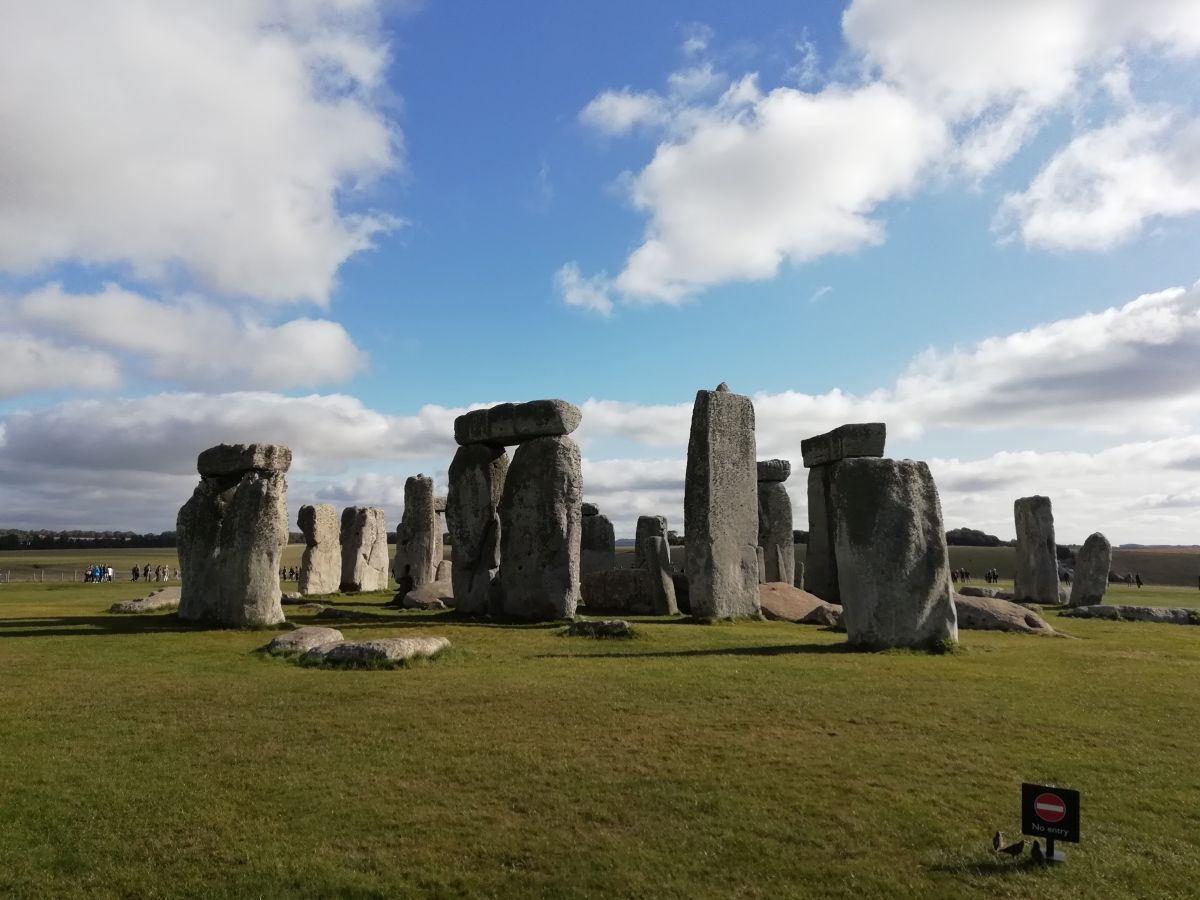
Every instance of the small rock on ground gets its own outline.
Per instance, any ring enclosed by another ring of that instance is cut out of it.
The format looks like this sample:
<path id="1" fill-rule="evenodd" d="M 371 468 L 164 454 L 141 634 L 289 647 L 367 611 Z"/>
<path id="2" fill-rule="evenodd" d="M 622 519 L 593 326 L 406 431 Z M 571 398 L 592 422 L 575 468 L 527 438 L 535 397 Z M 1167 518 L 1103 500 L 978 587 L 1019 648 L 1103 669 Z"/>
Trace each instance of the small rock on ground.
<path id="1" fill-rule="evenodd" d="M 577 636 L 595 638 L 632 638 L 632 630 L 628 622 L 624 620 L 605 620 L 601 621 L 585 620 L 580 620 L 569 624 L 564 633 L 568 636 Z"/>
<path id="2" fill-rule="evenodd" d="M 286 655 L 303 653 L 330 643 L 344 640 L 343 633 L 333 628 L 314 626 L 306 626 L 276 637 L 265 646 L 264 651 L 271 655 Z"/>
<path id="3" fill-rule="evenodd" d="M 1064 617 L 1094 618 L 1121 621 L 1133 621 L 1185 625 L 1200 625 L 1200 611 L 1184 608 L 1154 607 L 1146 607 L 1127 605 L 1090 605 L 1075 608 L 1062 613 Z"/>
<path id="4" fill-rule="evenodd" d="M 160 589 L 143 598 L 134 600 L 115 603 L 111 606 L 109 611 L 113 613 L 141 613 L 174 610 L 179 608 L 181 587 L 175 586 Z"/>
<path id="5" fill-rule="evenodd" d="M 443 637 L 410 637 L 363 640 L 342 640 L 320 646 L 307 652 L 302 658 L 303 663 L 323 663 L 350 667 L 374 663 L 396 663 L 414 659 L 430 657 L 450 647 L 450 641 Z"/>

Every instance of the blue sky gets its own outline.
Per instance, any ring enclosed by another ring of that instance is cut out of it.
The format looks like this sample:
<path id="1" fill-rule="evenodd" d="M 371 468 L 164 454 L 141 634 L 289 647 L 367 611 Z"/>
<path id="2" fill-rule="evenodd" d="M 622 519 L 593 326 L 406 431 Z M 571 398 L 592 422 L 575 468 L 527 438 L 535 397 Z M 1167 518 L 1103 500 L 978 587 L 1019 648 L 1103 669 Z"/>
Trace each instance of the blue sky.
<path id="1" fill-rule="evenodd" d="M 848 420 L 887 420 L 890 453 L 931 460 L 949 521 L 1012 535 L 1012 499 L 1035 491 L 1053 496 L 1064 541 L 1102 529 L 1116 542 L 1200 542 L 1200 91 L 1200 11 L 1187 0 L 1153 0 L 1133 11 L 1117 0 L 1048 0 L 1042 3 L 856 0 L 847 4 L 416 4 L 351 0 L 255 0 L 215 4 L 94 2 L 84 12 L 63 0 L 15 12 L 0 48 L 0 298 L 8 346 L 0 383 L 0 526 L 171 528 L 201 448 L 225 440 L 281 440 L 296 449 L 291 499 L 382 504 L 396 521 L 405 476 L 424 470 L 444 484 L 453 416 L 472 405 L 557 395 L 584 406 L 585 489 L 627 534 L 639 512 L 680 517 L 683 455 L 693 392 L 723 380 L 757 399 L 760 454 L 799 457 L 799 439 Z M 806 514 L 802 471 L 789 482 L 799 528 Z"/>

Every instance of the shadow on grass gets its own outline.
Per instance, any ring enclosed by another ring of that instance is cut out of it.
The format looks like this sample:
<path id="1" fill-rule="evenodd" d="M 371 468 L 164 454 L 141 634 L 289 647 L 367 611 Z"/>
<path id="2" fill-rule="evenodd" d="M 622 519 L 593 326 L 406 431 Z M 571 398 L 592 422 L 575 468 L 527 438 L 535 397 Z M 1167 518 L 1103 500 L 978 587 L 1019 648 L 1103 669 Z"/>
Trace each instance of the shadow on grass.
<path id="1" fill-rule="evenodd" d="M 199 632 L 212 630 L 210 626 L 182 621 L 172 614 L 149 615 L 109 614 L 111 615 L 46 617 L 0 620 L 0 640 L 10 638 L 56 636 L 94 636 L 98 634 L 131 634 Z M 269 632 L 277 629 L 262 629 Z"/>
<path id="2" fill-rule="evenodd" d="M 944 863 L 927 867 L 932 871 L 957 876 L 992 878 L 1010 876 L 1023 873 L 1046 871 L 1048 866 L 1035 862 L 1029 855 L 1016 860 L 1001 858 L 991 858 L 984 860 L 964 860 L 952 863 Z"/>
<path id="3" fill-rule="evenodd" d="M 852 653 L 857 652 L 843 642 L 833 644 L 797 644 L 666 651 L 626 652 L 616 651 L 609 653 L 565 653 L 543 654 L 533 657 L 542 659 L 553 658 L 664 658 L 737 656 L 783 656 L 799 654 L 821 654 Z"/>

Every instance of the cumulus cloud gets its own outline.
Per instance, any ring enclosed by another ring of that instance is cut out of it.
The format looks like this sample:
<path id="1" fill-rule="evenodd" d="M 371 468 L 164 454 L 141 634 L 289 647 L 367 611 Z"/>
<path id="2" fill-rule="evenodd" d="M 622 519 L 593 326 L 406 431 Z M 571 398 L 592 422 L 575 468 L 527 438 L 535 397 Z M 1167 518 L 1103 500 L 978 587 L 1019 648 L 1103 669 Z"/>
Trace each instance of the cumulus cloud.
<path id="1" fill-rule="evenodd" d="M 65 388 L 96 390 L 117 388 L 121 381 L 119 362 L 110 355 L 75 345 L 66 345 L 18 331 L 9 330 L 0 343 L 0 351 L 3 355 L 3 365 L 0 369 L 0 400 L 31 392 L 55 390 Z"/>
<path id="2" fill-rule="evenodd" d="M 636 92 L 625 89 L 603 92 L 586 105 L 579 116 L 582 123 L 604 134 L 613 135 L 627 134 L 639 125 L 660 123 L 665 120 L 667 113 L 666 104 L 662 98 L 650 92 Z"/>
<path id="3" fill-rule="evenodd" d="M 610 285 L 603 275 L 588 277 L 583 276 L 577 264 L 572 261 L 562 266 L 555 274 L 555 284 L 561 298 L 566 305 L 588 310 L 604 316 L 610 315 L 614 306 L 610 296 Z"/>
<path id="4" fill-rule="evenodd" d="M 399 165 L 401 135 L 384 117 L 380 101 L 389 51 L 378 21 L 377 0 L 248 0 L 196 3 L 185 0 L 48 1 L 7 7 L 0 37 L 0 119 L 6 124 L 0 148 L 0 269 L 25 275 L 65 261 L 128 267 L 140 279 L 274 301 L 328 301 L 339 265 L 398 222 L 389 215 L 361 209 L 360 188 Z"/>

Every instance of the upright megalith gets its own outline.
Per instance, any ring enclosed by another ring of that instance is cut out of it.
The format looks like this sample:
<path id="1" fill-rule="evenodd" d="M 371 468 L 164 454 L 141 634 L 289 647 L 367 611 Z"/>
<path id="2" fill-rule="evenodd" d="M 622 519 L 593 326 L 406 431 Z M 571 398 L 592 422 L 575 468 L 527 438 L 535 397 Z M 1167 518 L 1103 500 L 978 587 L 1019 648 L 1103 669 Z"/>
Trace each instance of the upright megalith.
<path id="1" fill-rule="evenodd" d="M 758 518 L 756 496 L 757 479 L 754 407 L 749 397 L 732 393 L 723 382 L 715 391 L 698 390 L 693 410 L 685 480 L 685 503 L 686 565 L 692 614 L 705 619 L 760 615 L 757 546 Z"/>
<path id="2" fill-rule="evenodd" d="M 647 549 L 647 542 L 654 537 L 666 537 L 667 531 L 667 520 L 664 516 L 656 515 L 640 515 L 637 521 L 635 531 L 634 559 L 633 568 L 648 568 Z M 668 561 L 669 559 L 669 545 L 668 547 Z"/>
<path id="3" fill-rule="evenodd" d="M 611 569 L 616 566 L 615 551 L 615 530 L 608 517 L 600 513 L 595 504 L 582 503 L 580 569 L 581 577 L 586 575 Z"/>
<path id="4" fill-rule="evenodd" d="M 882 458 L 886 439 L 885 423 L 854 423 L 840 426 L 829 432 L 803 440 L 801 446 L 804 465 L 809 468 L 807 489 L 809 529 L 804 580 L 804 589 L 830 603 L 840 603 L 839 577 L 834 548 L 836 525 L 836 514 L 831 501 L 832 477 L 837 465 L 847 458 Z"/>
<path id="5" fill-rule="evenodd" d="M 452 546 L 453 566 L 451 574 L 456 610 L 463 615 L 481 615 L 488 612 L 490 599 L 500 566 L 500 543 L 501 527 L 498 509 L 508 471 L 508 456 L 503 447 L 474 444 L 458 448 L 449 467 L 449 487 L 446 499 L 446 520 Z"/>
<path id="6" fill-rule="evenodd" d="M 1017 539 L 1015 580 L 1013 598 L 1016 602 L 1031 602 L 1043 604 L 1057 604 L 1059 600 L 1059 581 L 1052 507 L 1049 497 L 1035 495 L 1018 499 L 1013 503 Z"/>
<path id="7" fill-rule="evenodd" d="M 392 565 L 392 573 L 396 581 L 398 593 L 401 597 L 413 589 L 435 581 L 438 567 L 443 557 L 443 539 L 432 478 L 423 474 L 406 478 L 404 493 L 404 511 L 396 535 L 396 550 Z"/>
<path id="8" fill-rule="evenodd" d="M 1101 604 L 1108 585 L 1108 577 L 1111 569 L 1112 551 L 1111 544 L 1102 533 L 1097 532 L 1089 536 L 1076 556 L 1076 560 L 1068 606 L 1073 607 L 1089 606 Z"/>
<path id="9" fill-rule="evenodd" d="M 388 589 L 388 557 L 385 512 L 382 508 L 352 506 L 344 509 L 341 518 L 340 536 L 342 549 L 342 562 L 340 590 L 344 592 L 374 591 Z"/>
<path id="10" fill-rule="evenodd" d="M 906 648 L 932 649 L 957 640 L 957 621 L 951 586 L 948 551 L 938 493 L 928 466 L 923 461 L 853 458 L 840 461 L 831 474 L 831 497 L 835 531 L 834 543 L 845 625 L 850 644 L 867 649 Z"/>
<path id="11" fill-rule="evenodd" d="M 226 627 L 264 627 L 285 621 L 280 601 L 279 565 L 288 536 L 286 473 L 292 460 L 289 448 L 270 444 L 221 445 L 202 451 L 196 463 L 201 480 L 190 499 L 180 508 L 177 520 L 177 539 L 182 579 L 179 615 L 184 620 L 209 622 Z"/>
<path id="12" fill-rule="evenodd" d="M 780 582 L 792 585 L 794 578 L 795 552 L 791 498 L 783 484 L 791 475 L 790 460 L 772 459 L 757 462 L 758 491 L 758 546 L 763 550 L 763 570 L 760 574 L 760 582 Z"/>
<path id="13" fill-rule="evenodd" d="M 520 443 L 508 471 L 499 508 L 501 527 L 501 560 L 500 575 L 501 609 L 505 615 L 530 620 L 552 620 L 574 616 L 580 597 L 580 554 L 582 486 L 579 446 L 568 436 L 537 437 Z"/>
<path id="14" fill-rule="evenodd" d="M 298 583 L 299 592 L 307 596 L 324 595 L 336 592 L 340 586 L 341 564 L 340 525 L 336 508 L 330 504 L 302 505 L 298 515 L 298 525 L 304 536 L 306 546 L 302 557 Z"/>

